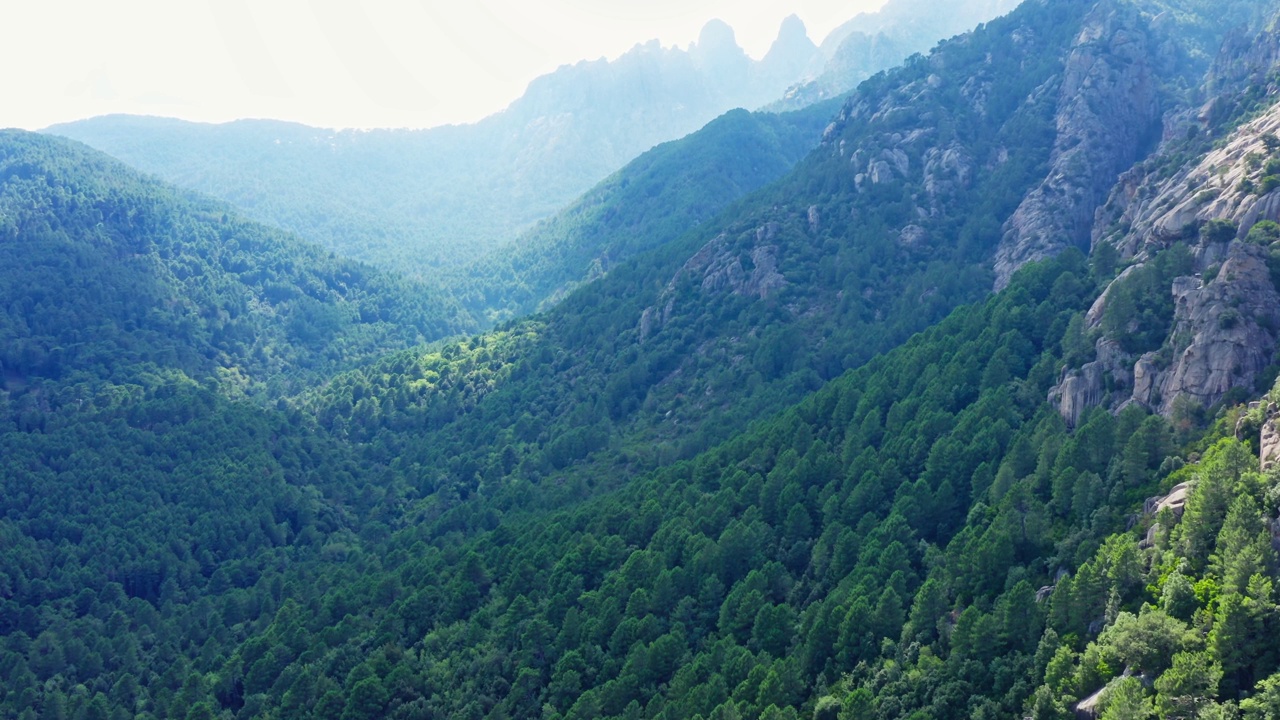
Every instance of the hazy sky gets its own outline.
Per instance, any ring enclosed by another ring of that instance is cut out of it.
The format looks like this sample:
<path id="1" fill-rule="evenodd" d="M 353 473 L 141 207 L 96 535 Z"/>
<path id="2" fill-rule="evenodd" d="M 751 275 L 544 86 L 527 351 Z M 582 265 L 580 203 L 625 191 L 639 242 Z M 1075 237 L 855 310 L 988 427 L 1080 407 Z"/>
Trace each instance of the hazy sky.
<path id="1" fill-rule="evenodd" d="M 159 115 L 220 122 L 241 117 L 270 117 L 329 127 L 422 127 L 474 120 L 501 109 L 519 96 L 532 78 L 578 60 L 618 56 L 639 42 L 657 38 L 665 45 L 688 45 L 710 18 L 722 18 L 736 29 L 739 43 L 756 58 L 766 52 L 785 16 L 798 13 L 816 42 L 857 12 L 878 9 L 885 0 L 375 0 L 24 0 L 5 7 L 5 38 L 0 44 L 0 127 L 36 128 L 114 111 Z"/>

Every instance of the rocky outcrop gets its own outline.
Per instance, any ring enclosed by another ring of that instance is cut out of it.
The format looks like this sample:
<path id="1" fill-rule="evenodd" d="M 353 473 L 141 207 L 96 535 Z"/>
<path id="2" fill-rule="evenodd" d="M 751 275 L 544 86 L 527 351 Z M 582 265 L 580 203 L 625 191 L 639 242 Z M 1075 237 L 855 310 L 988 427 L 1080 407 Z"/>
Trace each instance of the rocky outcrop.
<path id="1" fill-rule="evenodd" d="M 1270 470 L 1280 458 L 1280 416 L 1280 409 L 1274 404 L 1270 404 L 1267 409 L 1266 419 L 1262 426 L 1260 436 L 1260 466 L 1264 472 Z"/>
<path id="2" fill-rule="evenodd" d="M 1206 86 L 1211 96 L 1215 98 L 1202 109 L 1201 116 L 1207 122 L 1217 121 L 1221 112 L 1227 109 L 1228 104 L 1224 96 L 1231 94 L 1248 85 L 1265 86 L 1271 82 L 1270 73 L 1280 62 L 1280 33 L 1272 31 L 1252 33 L 1242 27 L 1238 27 L 1227 35 L 1207 79 Z M 1259 3 L 1256 12 L 1263 12 L 1263 3 Z M 1261 19 L 1255 16 L 1254 24 Z"/>
<path id="3" fill-rule="evenodd" d="M 1144 503 L 1144 515 L 1156 515 L 1167 508 L 1175 518 L 1180 518 L 1185 510 L 1185 505 L 1190 493 L 1190 483 L 1180 483 L 1172 488 L 1167 495 L 1148 498 Z"/>
<path id="4" fill-rule="evenodd" d="M 1168 415 L 1181 398 L 1209 407 L 1235 387 L 1251 388 L 1259 374 L 1273 362 L 1280 333 L 1280 300 L 1268 264 L 1268 248 L 1256 244 L 1249 233 L 1261 220 L 1280 221 L 1280 193 L 1274 177 L 1280 174 L 1280 105 L 1275 105 L 1187 164 L 1169 167 L 1174 154 L 1195 146 L 1195 135 L 1221 121 L 1223 110 L 1212 103 L 1197 111 L 1171 113 L 1165 119 L 1165 144 L 1157 155 L 1123 173 L 1096 214 L 1090 240 L 1094 252 L 1109 244 L 1129 267 L 1103 292 L 1085 316 L 1087 331 L 1098 332 L 1115 291 L 1174 244 L 1185 243 L 1192 251 L 1192 275 L 1176 278 L 1168 286 L 1174 309 L 1174 324 L 1161 349 L 1134 357 L 1120 354 L 1077 369 L 1067 369 L 1050 396 L 1069 423 L 1078 418 L 1083 406 L 1098 403 L 1115 410 L 1134 402 Z M 1262 82 L 1249 90 L 1255 95 L 1280 92 L 1269 80 L 1280 63 L 1280 40 L 1275 33 L 1263 33 L 1251 44 L 1241 35 L 1228 40 L 1207 82 L 1210 91 L 1230 89 L 1224 97 L 1243 97 L 1243 84 Z"/>
<path id="5" fill-rule="evenodd" d="M 1040 140 L 1028 142 L 1026 123 L 1029 117 L 1041 123 L 1062 104 L 1065 126 L 1075 126 L 1062 90 L 1067 36 L 1052 36 L 1028 14 L 1015 14 L 999 21 L 1000 48 L 988 47 L 984 58 L 973 50 L 971 38 L 962 35 L 926 58 L 915 59 L 901 71 L 902 85 L 868 82 L 849 98 L 824 132 L 818 153 L 828 157 L 834 172 L 847 172 L 857 192 L 887 197 L 886 191 L 901 188 L 904 214 L 893 231 L 902 249 L 921 254 L 956 238 L 952 214 L 968 214 L 980 200 L 972 195 L 976 188 L 996 184 L 1001 197 L 1009 195 L 1002 167 L 1043 167 L 1049 162 L 1053 144 Z M 1036 68 L 1029 80 L 1012 86 L 1010 80 L 1013 67 Z M 984 232 L 980 241 L 992 251 L 999 238 L 998 234 Z M 1079 28 L 1088 6 L 1081 2 L 1071 23 Z M 976 127 L 987 127 L 993 140 L 976 142 Z M 1018 197 L 1032 188 L 1019 172 Z M 1077 141 L 1064 138 L 1058 154 L 1067 152 L 1066 144 Z M 1082 77 L 1077 82 L 1092 87 L 1096 82 Z M 837 219 L 823 217 L 828 225 Z"/>
<path id="6" fill-rule="evenodd" d="M 1100 338 L 1096 345 L 1097 359 L 1077 369 L 1065 369 L 1057 386 L 1050 391 L 1049 402 L 1057 408 L 1069 427 L 1076 427 L 1083 412 L 1087 409 L 1104 403 L 1108 396 L 1108 386 L 1118 382 L 1123 383 L 1128 373 L 1126 365 L 1128 357 L 1114 339 Z"/>
<path id="7" fill-rule="evenodd" d="M 886 148 L 873 157 L 867 158 L 867 153 L 861 150 L 853 155 L 852 164 L 860 170 L 855 176 L 855 182 L 860 192 L 866 182 L 874 185 L 885 184 L 910 177 L 911 163 L 910 158 L 902 146 L 905 142 L 912 142 L 920 138 L 918 136 L 906 139 L 900 134 L 886 138 L 895 147 Z"/>
<path id="8" fill-rule="evenodd" d="M 1175 310 L 1173 328 L 1164 348 L 1135 358 L 1124 352 L 1114 339 L 1104 336 L 1097 341 L 1097 359 L 1077 369 L 1068 368 L 1048 397 L 1069 425 L 1075 427 L 1083 410 L 1100 404 L 1118 410 L 1133 402 L 1168 416 L 1180 397 L 1207 407 L 1213 405 L 1235 387 L 1252 387 L 1274 358 L 1280 321 L 1280 296 L 1271 279 L 1266 248 L 1235 240 L 1215 277 L 1205 284 L 1199 276 L 1176 278 L 1171 288 Z"/>
<path id="9" fill-rule="evenodd" d="M 1099 326 L 1106 311 L 1107 305 L 1113 291 L 1117 288 L 1131 275 L 1138 271 L 1143 265 L 1139 263 L 1127 268 L 1100 294 L 1086 314 L 1086 326 L 1091 329 Z"/>
<path id="10" fill-rule="evenodd" d="M 747 295 L 763 299 L 786 285 L 786 281 L 777 271 L 777 247 L 769 245 L 752 249 L 749 255 L 752 267 L 749 271 L 745 267 L 742 258 L 729 253 L 716 254 L 705 267 L 701 268 L 703 275 L 701 290 L 708 294 L 729 292 L 738 295 Z"/>
<path id="11" fill-rule="evenodd" d="M 1192 488 L 1191 483 L 1181 483 L 1172 487 L 1167 495 L 1151 497 L 1144 502 L 1143 514 L 1147 516 L 1159 516 L 1163 511 L 1168 510 L 1171 516 L 1172 521 L 1176 523 L 1184 514 L 1186 503 Z M 1160 521 L 1152 522 L 1139 546 L 1143 549 L 1154 547 L 1158 538 L 1166 529 Z"/>
<path id="12" fill-rule="evenodd" d="M 640 342 L 644 341 L 669 322 L 673 314 L 678 290 L 685 285 L 694 285 L 702 295 L 730 294 L 757 298 L 763 300 L 773 296 L 789 284 L 778 268 L 780 224 L 770 221 L 737 241 L 725 232 L 706 244 L 685 263 L 665 287 L 656 304 L 643 311 L 639 323 Z M 816 215 L 811 215 L 809 220 L 813 222 Z"/>
<path id="13" fill-rule="evenodd" d="M 1122 173 L 1136 161 L 1158 127 L 1161 118 L 1147 30 L 1135 9 L 1110 0 L 1099 3 L 1087 20 L 1068 59 L 1058 94 L 1057 134 L 1049 172 L 1042 184 L 1027 196 L 1007 223 L 995 260 L 997 291 L 1007 285 L 1013 273 L 1026 263 L 1050 257 L 1073 245 L 1084 247 L 1090 240 L 1095 212 Z"/>
<path id="14" fill-rule="evenodd" d="M 1261 161 L 1274 154 L 1266 138 L 1280 131 L 1280 115 L 1275 107 L 1235 131 L 1227 141 L 1198 160 L 1168 173 L 1163 165 L 1168 158 L 1158 156 L 1125 172 L 1095 219 L 1092 243 L 1108 242 L 1119 250 L 1121 259 L 1132 258 L 1177 240 L 1196 239 L 1187 234 L 1211 219 L 1225 219 L 1238 224 L 1238 237 L 1244 237 L 1258 220 L 1280 218 L 1280 198 L 1257 193 L 1259 182 L 1269 172 Z M 1280 67 L 1280 31 L 1274 18 L 1278 5 L 1274 2 L 1225 2 L 1222 10 L 1225 21 L 1237 28 L 1227 33 L 1203 84 L 1209 100 L 1200 108 L 1185 108 L 1165 116 L 1164 148 L 1175 152 L 1187 148 L 1187 139 L 1219 127 L 1233 115 L 1256 111 L 1280 91 L 1275 70 Z M 1220 261 L 1225 242 L 1200 250 L 1220 257 L 1201 257 L 1201 267 Z M 1245 28 L 1258 26 L 1272 28 L 1257 32 Z"/>
<path id="15" fill-rule="evenodd" d="M 1127 667 L 1118 678 L 1114 678 L 1101 688 L 1076 704 L 1074 708 L 1074 715 L 1079 720 L 1090 720 L 1098 717 L 1103 708 L 1104 702 L 1107 692 L 1123 679 L 1133 676 L 1133 671 Z"/>
<path id="16" fill-rule="evenodd" d="M 1225 145 L 1206 154 L 1202 159 L 1163 179 L 1140 180 L 1149 168 L 1137 168 L 1126 175 L 1113 191 L 1105 209 L 1099 212 L 1093 242 L 1094 246 L 1106 242 L 1116 247 L 1122 260 L 1150 255 L 1177 241 L 1190 240 L 1196 244 L 1197 262 L 1200 270 L 1221 261 L 1232 238 L 1244 238 L 1255 224 L 1263 220 L 1280 221 L 1280 191 L 1260 193 L 1268 169 L 1265 159 L 1273 156 L 1274 151 L 1268 146 L 1280 132 L 1280 105 L 1235 132 Z M 1236 233 L 1221 238 L 1200 236 L 1199 228 L 1213 220 L 1227 221 L 1235 226 Z"/>
<path id="17" fill-rule="evenodd" d="M 902 246 L 909 248 L 915 248 L 924 246 L 927 242 L 929 237 L 928 231 L 919 225 L 911 224 L 903 228 L 899 234 L 899 241 Z"/>
<path id="18" fill-rule="evenodd" d="M 716 253 L 703 268 L 688 268 L 694 272 L 701 271 L 703 275 L 701 286 L 702 292 L 710 294 L 727 292 L 764 299 L 786 285 L 786 281 L 777 270 L 777 246 L 767 245 L 754 248 L 749 253 L 752 267 L 749 271 L 744 267 L 743 258 L 727 252 Z"/>
<path id="19" fill-rule="evenodd" d="M 973 159 L 968 150 L 958 143 L 953 143 L 944 148 L 932 147 L 924 154 L 924 188 L 931 201 L 936 201 L 939 195 L 968 187 L 973 173 Z"/>
<path id="20" fill-rule="evenodd" d="M 1280 328 L 1280 297 L 1271 279 L 1264 248 L 1238 242 L 1232 245 L 1229 255 L 1213 282 L 1193 288 L 1175 288 L 1176 314 L 1172 338 L 1175 345 L 1186 341 L 1186 347 L 1176 354 L 1172 367 L 1153 384 L 1160 387 L 1160 412 L 1168 414 L 1178 396 L 1185 396 L 1208 407 L 1236 386 L 1251 387 L 1258 376 L 1271 362 L 1275 352 L 1276 328 Z M 1151 406 L 1154 398 L 1134 398 Z"/>
<path id="21" fill-rule="evenodd" d="M 1057 386 L 1050 393 L 1049 402 L 1055 406 L 1070 428 L 1076 427 L 1084 410 L 1101 404 L 1104 398 L 1102 377 L 1090 363 L 1084 367 L 1063 377 Z"/>

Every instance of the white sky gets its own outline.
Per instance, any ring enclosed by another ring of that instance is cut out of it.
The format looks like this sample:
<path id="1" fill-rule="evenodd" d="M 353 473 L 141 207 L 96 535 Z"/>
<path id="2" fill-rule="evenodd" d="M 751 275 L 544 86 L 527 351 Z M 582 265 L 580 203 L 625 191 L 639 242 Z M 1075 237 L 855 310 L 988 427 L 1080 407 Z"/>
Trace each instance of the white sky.
<path id="1" fill-rule="evenodd" d="M 54 123 L 117 112 L 159 115 L 214 122 L 244 117 L 276 118 L 325 127 L 427 127 L 450 122 L 471 122 L 503 108 L 522 93 L 529 80 L 580 59 L 615 58 L 639 42 L 657 38 L 665 45 L 688 45 L 710 18 L 721 18 L 734 27 L 740 44 L 755 58 L 767 51 L 783 18 L 794 13 L 804 20 L 815 42 L 858 12 L 878 9 L 886 0 L 297 0 L 18 0 L 5 3 L 0 61 L 0 127 L 42 128 Z"/>

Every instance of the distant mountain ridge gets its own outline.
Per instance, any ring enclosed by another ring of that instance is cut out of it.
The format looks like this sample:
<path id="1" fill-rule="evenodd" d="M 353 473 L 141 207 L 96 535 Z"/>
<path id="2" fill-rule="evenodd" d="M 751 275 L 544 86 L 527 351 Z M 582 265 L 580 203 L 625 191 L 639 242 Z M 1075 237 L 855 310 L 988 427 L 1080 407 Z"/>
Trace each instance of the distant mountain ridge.
<path id="1" fill-rule="evenodd" d="M 876 12 L 861 13 L 831 32 L 820 45 L 821 67 L 813 69 L 803 81 L 787 89 L 784 98 L 764 108 L 770 110 L 797 109 L 828 98 L 841 96 L 875 73 L 898 64 L 913 54 L 926 52 L 939 41 L 954 36 L 1007 13 L 1019 5 L 1022 0 L 958 0 L 946 3 L 946 11 L 940 11 L 931 0 L 891 0 Z"/>
<path id="2" fill-rule="evenodd" d="M 756 107 L 776 98 L 795 81 L 818 53 L 797 17 L 788 20 L 772 50 L 758 62 L 745 55 L 729 25 L 713 20 L 688 49 L 662 47 L 657 41 L 637 46 L 615 60 L 583 61 L 534 80 L 524 95 L 503 111 L 474 124 L 421 130 L 333 131 L 274 121 L 246 120 L 214 125 L 140 116 L 107 116 L 50 127 L 47 132 L 79 140 L 163 178 L 234 203 L 253 218 L 295 231 L 340 253 L 420 276 L 473 259 L 563 206 L 596 183 L 654 145 L 689 134 L 732 107 Z"/>
<path id="3" fill-rule="evenodd" d="M 472 330 L 471 320 L 455 305 L 419 285 L 360 263 L 337 257 L 276 229 L 239 218 L 224 204 L 192 196 L 138 174 L 103 154 L 71 141 L 18 130 L 0 132 L 0 333 L 0 388 L 42 397 L 41 383 L 76 385 L 85 393 L 101 383 L 136 384 L 142 376 L 175 372 L 194 378 L 212 378 L 231 395 L 295 389 L 360 360 Z"/>
<path id="4" fill-rule="evenodd" d="M 749 113 L 743 110 L 732 110 L 689 136 L 660 145 L 640 156 L 557 214 L 536 224 L 513 242 L 490 252 L 445 286 L 476 318 L 497 320 L 527 314 L 556 302 L 580 285 L 595 280 L 629 258 L 676 240 L 747 194 L 783 176 L 816 145 L 837 104 L 833 101 L 790 113 Z"/>
<path id="5" fill-rule="evenodd" d="M 213 125 L 139 116 L 107 116 L 50 127 L 47 132 L 74 138 L 176 184 L 224 199 L 255 219 L 291 230 L 342 254 L 425 279 L 476 260 L 557 211 L 651 147 L 690 134 L 732 108 L 755 109 L 777 101 L 785 92 L 819 73 L 828 90 L 790 94 L 781 109 L 795 109 L 848 91 L 870 73 L 896 65 L 901 59 L 1012 4 L 1010 0 L 973 0 L 962 21 L 943 26 L 922 16 L 938 14 L 914 0 L 893 0 L 879 12 L 856 17 L 849 26 L 904 39 L 892 52 L 873 52 L 852 71 L 842 70 L 831 39 L 819 50 L 797 16 L 786 18 L 769 52 L 759 62 L 745 55 L 728 24 L 712 20 L 689 48 L 666 48 L 656 41 L 639 45 L 615 60 L 582 61 L 532 81 L 525 94 L 505 110 L 474 124 L 421 130 L 333 131 L 280 122 L 249 120 Z"/>

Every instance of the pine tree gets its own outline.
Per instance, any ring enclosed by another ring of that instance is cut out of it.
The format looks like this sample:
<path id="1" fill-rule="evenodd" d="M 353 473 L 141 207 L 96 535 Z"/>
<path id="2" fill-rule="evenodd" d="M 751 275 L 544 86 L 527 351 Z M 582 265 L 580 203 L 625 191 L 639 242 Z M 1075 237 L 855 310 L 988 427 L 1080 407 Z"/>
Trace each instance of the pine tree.
<path id="1" fill-rule="evenodd" d="M 1146 697 L 1141 681 L 1134 677 L 1124 677 L 1114 683 L 1103 695 L 1101 720 L 1146 720 L 1154 715 L 1154 710 L 1150 699 Z"/>
<path id="2" fill-rule="evenodd" d="M 1245 592 L 1250 578 L 1266 570 L 1274 553 L 1270 545 L 1270 537 L 1263 527 L 1259 509 L 1253 498 L 1247 495 L 1241 495 L 1232 501 L 1209 561 L 1209 572 L 1218 579 L 1221 590 L 1224 594 Z"/>

